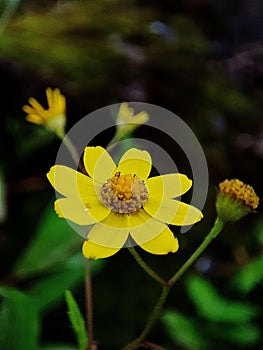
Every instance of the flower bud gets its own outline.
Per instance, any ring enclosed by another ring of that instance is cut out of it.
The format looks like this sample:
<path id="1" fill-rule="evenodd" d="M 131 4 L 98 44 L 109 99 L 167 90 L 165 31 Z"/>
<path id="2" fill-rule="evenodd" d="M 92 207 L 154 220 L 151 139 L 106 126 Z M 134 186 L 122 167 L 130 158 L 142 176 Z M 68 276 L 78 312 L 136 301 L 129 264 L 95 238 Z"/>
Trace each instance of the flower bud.
<path id="1" fill-rule="evenodd" d="M 259 199 L 254 190 L 250 185 L 245 184 L 241 181 L 237 179 L 227 180 L 227 179 L 219 184 L 219 191 L 217 197 L 216 203 L 216 207 L 219 219 L 223 220 L 225 222 L 233 222 L 238 220 L 250 213 L 255 211 L 259 203 Z"/>

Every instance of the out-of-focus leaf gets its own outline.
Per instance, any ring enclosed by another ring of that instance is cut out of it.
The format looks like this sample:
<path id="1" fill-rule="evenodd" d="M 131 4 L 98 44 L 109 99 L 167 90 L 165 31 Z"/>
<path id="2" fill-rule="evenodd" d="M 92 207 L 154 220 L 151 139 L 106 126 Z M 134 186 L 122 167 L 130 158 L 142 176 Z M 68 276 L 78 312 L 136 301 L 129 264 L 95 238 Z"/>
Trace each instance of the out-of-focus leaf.
<path id="1" fill-rule="evenodd" d="M 255 307 L 246 303 L 228 300 L 219 294 L 209 282 L 201 278 L 196 276 L 191 276 L 187 281 L 187 287 L 188 293 L 192 301 L 195 305 L 197 310 L 201 315 L 209 320 L 213 321 L 222 322 L 239 323 L 246 322 L 250 320 L 258 314 L 258 313 Z"/>
<path id="2" fill-rule="evenodd" d="M 26 249 L 15 265 L 13 272 L 16 275 L 23 278 L 28 277 L 43 271 L 62 262 L 67 260 L 75 252 L 80 248 L 82 240 L 80 236 L 73 230 L 66 220 L 57 217 L 54 211 L 52 203 L 43 214 L 36 232 L 31 242 Z"/>
<path id="3" fill-rule="evenodd" d="M 5 3 L 5 8 L 0 17 L 0 35 L 2 35 L 6 28 L 12 16 L 15 12 L 20 2 L 20 0 L 6 0 Z"/>
<path id="4" fill-rule="evenodd" d="M 6 188 L 3 176 L 1 170 L 0 172 L 0 223 L 4 221 L 6 217 L 6 211 L 7 213 L 6 206 Z"/>
<path id="5" fill-rule="evenodd" d="M 0 295 L 2 296 L 3 300 L 0 307 L 0 349 L 11 350 L 22 350 L 29 349 L 36 350 L 37 346 L 39 330 L 39 320 L 37 307 L 32 301 L 31 297 L 17 290 L 1 286 L 0 289 Z"/>
<path id="6" fill-rule="evenodd" d="M 81 350 L 85 350 L 87 346 L 88 342 L 88 341 L 84 319 L 76 302 L 72 294 L 69 290 L 65 290 L 65 297 L 67 304 L 68 308 L 68 312 L 69 318 L 73 327 L 79 345 L 79 349 Z"/>
<path id="7" fill-rule="evenodd" d="M 261 282 L 263 279 L 263 255 L 262 255 L 251 262 L 235 275 L 235 276 L 231 282 L 231 286 L 235 287 L 237 289 L 241 292 L 245 294 L 248 293 L 255 288 L 257 284 Z"/>
<path id="8" fill-rule="evenodd" d="M 175 343 L 180 344 L 184 346 L 188 349 L 199 349 L 199 350 L 208 348 L 208 343 L 201 331 L 199 326 L 196 321 L 191 318 L 181 314 L 175 311 L 166 311 L 162 317 L 162 320 L 165 326 L 167 332 L 171 338 Z"/>
<path id="9" fill-rule="evenodd" d="M 218 324 L 208 324 L 208 332 L 216 338 L 233 343 L 236 347 L 237 345 L 241 346 L 241 345 L 245 346 L 252 345 L 258 342 L 261 336 L 261 333 L 257 326 L 250 323 L 242 324 L 232 324 L 230 328 L 228 324 L 222 324 L 216 323 Z"/>
<path id="10" fill-rule="evenodd" d="M 36 304 L 40 309 L 40 310 L 45 312 L 58 303 L 63 301 L 65 290 L 74 288 L 77 285 L 84 280 L 85 271 L 84 266 L 84 259 L 81 253 L 77 253 L 76 255 L 72 257 L 62 265 L 61 265 L 59 270 L 42 277 L 35 282 L 28 292 L 34 297 Z M 94 274 L 98 272 L 103 266 L 105 262 L 101 260 L 91 261 L 91 273 Z"/>

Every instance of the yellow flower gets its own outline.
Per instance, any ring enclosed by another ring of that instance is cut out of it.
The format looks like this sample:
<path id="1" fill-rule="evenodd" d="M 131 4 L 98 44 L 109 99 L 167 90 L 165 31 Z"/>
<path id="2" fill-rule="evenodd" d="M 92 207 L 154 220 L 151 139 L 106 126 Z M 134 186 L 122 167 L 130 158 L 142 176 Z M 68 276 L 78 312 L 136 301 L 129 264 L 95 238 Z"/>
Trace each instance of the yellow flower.
<path id="1" fill-rule="evenodd" d="M 50 131 L 54 132 L 58 137 L 62 138 L 65 136 L 66 112 L 66 103 L 65 96 L 61 94 L 59 89 L 55 89 L 47 88 L 46 93 L 48 105 L 48 109 L 45 109 L 34 98 L 30 97 L 28 101 L 29 101 L 30 106 L 28 105 L 23 106 L 23 111 L 29 115 L 26 116 L 26 120 L 35 124 L 43 125 Z"/>
<path id="2" fill-rule="evenodd" d="M 127 102 L 122 102 L 124 103 L 121 103 L 117 117 L 117 125 L 120 124 L 134 123 L 135 124 L 143 124 L 149 120 L 149 118 L 148 114 L 144 111 L 141 112 L 135 115 L 134 114 L 134 109 L 129 107 Z"/>
<path id="3" fill-rule="evenodd" d="M 236 221 L 240 219 L 257 208 L 259 203 L 259 199 L 254 190 L 250 185 L 248 185 L 237 179 L 227 180 L 227 179 L 219 184 L 219 192 L 217 196 L 216 206 L 218 215 L 222 220 L 226 222 L 231 221 Z"/>
<path id="4" fill-rule="evenodd" d="M 122 156 L 117 167 L 108 152 L 101 147 L 86 147 L 83 160 L 88 176 L 65 166 L 56 165 L 51 168 L 47 176 L 53 187 L 65 197 L 55 201 L 55 210 L 58 215 L 80 225 L 94 225 L 89 232 L 87 239 L 83 245 L 83 255 L 88 258 L 104 258 L 114 254 L 127 243 L 134 242 L 150 253 L 157 254 L 165 254 L 178 251 L 178 242 L 167 224 L 182 226 L 183 225 L 190 225 L 200 220 L 204 216 L 197 208 L 174 199 L 188 191 L 193 182 L 184 175 L 180 174 L 170 174 L 148 178 L 152 167 L 150 153 L 132 147 Z"/>
<path id="5" fill-rule="evenodd" d="M 141 111 L 140 113 L 136 114 L 134 114 L 134 109 L 129 107 L 127 102 L 123 102 L 120 106 L 117 116 L 116 121 L 116 132 L 112 141 L 112 144 L 113 142 L 122 140 L 128 134 L 132 132 L 141 125 L 145 123 L 149 120 L 149 116 L 148 115 L 145 111 Z"/>

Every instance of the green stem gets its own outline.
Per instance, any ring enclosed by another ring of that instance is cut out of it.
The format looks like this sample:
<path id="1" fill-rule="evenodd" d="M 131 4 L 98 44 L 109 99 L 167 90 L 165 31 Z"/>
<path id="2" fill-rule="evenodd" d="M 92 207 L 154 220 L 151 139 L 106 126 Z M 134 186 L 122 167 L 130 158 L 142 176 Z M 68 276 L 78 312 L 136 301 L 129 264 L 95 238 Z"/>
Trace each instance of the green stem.
<path id="1" fill-rule="evenodd" d="M 148 335 L 156 321 L 160 316 L 168 295 L 172 287 L 182 276 L 198 258 L 217 235 L 221 232 L 224 227 L 225 223 L 221 220 L 217 218 L 212 228 L 209 233 L 200 245 L 196 250 L 184 264 L 179 270 L 179 271 L 172 276 L 168 282 L 162 283 L 163 287 L 162 292 L 149 318 L 149 319 L 139 337 L 124 347 L 123 350 L 131 350 L 138 349 L 139 347 Z M 149 273 L 148 270 L 149 268 L 151 271 L 151 268 L 147 267 L 146 272 Z"/>
<path id="2" fill-rule="evenodd" d="M 91 275 L 90 262 L 91 261 L 87 260 L 85 261 L 86 267 L 86 277 L 85 281 L 86 299 L 86 319 L 87 329 L 88 343 L 87 350 L 96 350 L 97 348 L 96 344 L 94 340 L 93 325 L 93 314 L 92 293 L 92 282 Z"/>
<path id="3" fill-rule="evenodd" d="M 63 135 L 65 136 L 63 138 L 59 137 L 63 140 L 63 142 L 68 149 L 71 154 L 72 158 L 83 174 L 87 174 L 87 173 L 84 167 L 80 161 L 80 157 L 74 145 L 70 139 L 67 135 Z"/>
<path id="4" fill-rule="evenodd" d="M 92 291 L 92 279 L 90 265 L 90 261 L 86 259 L 86 275 L 85 280 L 86 302 L 86 317 L 87 331 L 88 343 L 87 350 L 96 350 L 97 348 L 96 342 L 94 341 L 93 324 L 93 314 Z M 56 135 L 62 140 L 72 156 L 72 158 L 83 174 L 87 174 L 85 169 L 81 162 L 80 163 L 80 158 L 75 146 L 71 141 L 67 135 L 63 134 L 59 135 Z"/>
<path id="5" fill-rule="evenodd" d="M 198 258 L 212 241 L 222 230 L 224 226 L 224 222 L 218 218 L 217 218 L 212 228 L 209 233 L 200 245 L 196 250 L 184 264 L 170 279 L 167 283 L 171 286 L 173 286 L 181 277 L 190 267 Z"/>
<path id="6" fill-rule="evenodd" d="M 154 271 L 141 257 L 137 252 L 135 248 L 133 247 L 129 247 L 128 249 L 136 261 L 144 270 L 150 276 L 163 286 L 167 285 L 167 282 Z"/>
<path id="7" fill-rule="evenodd" d="M 166 285 L 167 286 L 163 286 L 161 295 L 160 296 L 153 310 L 145 327 L 139 336 L 139 337 L 124 347 L 122 350 L 132 350 L 137 349 L 140 345 L 145 339 L 151 330 L 153 326 L 159 317 L 161 313 L 165 302 L 169 293 L 171 287 Z"/>

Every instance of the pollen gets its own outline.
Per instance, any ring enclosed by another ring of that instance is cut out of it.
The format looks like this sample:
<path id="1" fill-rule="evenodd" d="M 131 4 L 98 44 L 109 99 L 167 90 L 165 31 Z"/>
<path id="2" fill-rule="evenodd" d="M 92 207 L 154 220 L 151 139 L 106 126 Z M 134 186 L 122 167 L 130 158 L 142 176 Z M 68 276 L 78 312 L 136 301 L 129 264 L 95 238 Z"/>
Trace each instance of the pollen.
<path id="1" fill-rule="evenodd" d="M 259 199 L 254 190 L 252 186 L 248 185 L 237 179 L 233 179 L 231 180 L 226 180 L 220 183 L 219 186 L 220 191 L 225 194 L 230 196 L 231 197 L 235 200 L 237 200 L 248 207 L 253 210 L 257 208 L 259 203 Z"/>
<path id="2" fill-rule="evenodd" d="M 101 196 L 103 204 L 114 211 L 120 213 L 124 213 L 129 214 L 138 211 L 145 203 L 148 199 L 148 192 L 144 181 L 140 179 L 135 175 L 129 174 L 123 175 L 122 176 L 120 172 L 116 172 L 114 176 L 107 180 L 103 185 L 101 189 Z"/>

